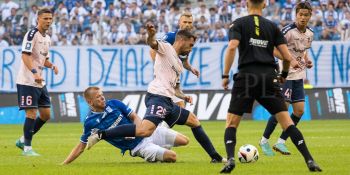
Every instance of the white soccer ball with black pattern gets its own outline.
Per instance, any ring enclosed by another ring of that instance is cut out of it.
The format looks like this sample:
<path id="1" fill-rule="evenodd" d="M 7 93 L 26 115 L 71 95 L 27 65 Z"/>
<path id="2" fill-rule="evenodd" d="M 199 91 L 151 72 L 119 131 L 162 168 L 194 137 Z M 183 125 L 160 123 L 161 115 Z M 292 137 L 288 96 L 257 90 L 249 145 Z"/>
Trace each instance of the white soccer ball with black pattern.
<path id="1" fill-rule="evenodd" d="M 259 155 L 258 151 L 256 147 L 250 144 L 245 144 L 239 148 L 238 154 L 238 158 L 241 163 L 247 163 L 256 162 L 258 160 L 259 156 Z"/>

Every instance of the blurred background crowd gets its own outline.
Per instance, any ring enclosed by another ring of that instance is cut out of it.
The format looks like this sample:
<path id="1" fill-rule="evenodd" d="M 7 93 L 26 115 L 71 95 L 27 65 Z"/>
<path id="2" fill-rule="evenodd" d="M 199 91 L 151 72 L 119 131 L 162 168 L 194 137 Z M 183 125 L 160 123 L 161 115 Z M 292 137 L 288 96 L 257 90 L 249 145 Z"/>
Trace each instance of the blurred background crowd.
<path id="1" fill-rule="evenodd" d="M 246 0 L 123 0 L 28 0 L 2 0 L 0 3 L 0 47 L 4 47 L 12 45 L 21 45 L 23 37 L 28 30 L 36 26 L 36 13 L 39 7 L 49 7 L 53 9 L 54 13 L 54 22 L 49 31 L 52 41 L 52 45 L 60 46 L 81 45 L 113 45 L 118 44 L 122 45 L 141 44 L 145 44 L 147 34 L 144 25 L 147 21 L 152 21 L 156 24 L 157 32 L 157 37 L 161 38 L 165 33 L 176 30 L 179 18 L 182 13 L 187 11 L 193 14 L 195 31 L 198 36 L 198 42 L 217 42 L 228 41 L 228 25 L 237 18 L 247 15 Z M 313 7 L 313 13 L 309 25 L 314 32 L 314 40 L 320 40 L 345 41 L 350 40 L 350 0 L 315 0 L 309 1 Z M 295 17 L 295 11 L 294 7 L 299 0 L 267 0 L 267 6 L 264 10 L 263 16 L 275 22 L 280 28 L 294 21 Z"/>

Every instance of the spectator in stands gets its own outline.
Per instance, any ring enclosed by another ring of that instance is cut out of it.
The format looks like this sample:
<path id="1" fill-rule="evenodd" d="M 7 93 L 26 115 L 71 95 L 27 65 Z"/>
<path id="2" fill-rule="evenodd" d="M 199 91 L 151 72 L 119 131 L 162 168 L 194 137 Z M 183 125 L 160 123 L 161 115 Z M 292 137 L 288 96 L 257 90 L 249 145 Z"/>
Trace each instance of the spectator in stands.
<path id="1" fill-rule="evenodd" d="M 102 17 L 105 13 L 104 7 L 102 5 L 101 1 L 97 1 L 93 6 L 92 14 L 95 16 L 97 16 Z"/>
<path id="2" fill-rule="evenodd" d="M 0 35 L 0 47 L 8 47 L 9 45 L 9 43 L 5 40 L 3 39 L 3 35 Z"/>
<path id="3" fill-rule="evenodd" d="M 52 9 L 53 9 L 55 5 L 55 1 L 53 0 L 43 0 L 42 5 L 42 7 L 46 7 Z"/>
<path id="4" fill-rule="evenodd" d="M 232 10 L 232 17 L 231 21 L 233 21 L 237 19 L 238 18 L 248 15 L 248 12 L 244 9 L 241 7 L 241 3 L 237 2 L 236 3 L 235 9 L 234 7 Z"/>
<path id="5" fill-rule="evenodd" d="M 19 5 L 11 0 L 4 0 L 4 2 L 0 5 L 0 9 L 2 20 L 3 21 L 5 21 L 10 15 L 11 17 L 11 10 L 14 9 L 18 9 L 19 7 Z"/>
<path id="6" fill-rule="evenodd" d="M 19 22 L 21 17 L 18 15 L 17 14 L 17 10 L 16 8 L 12 8 L 11 11 L 10 16 L 9 16 L 5 19 L 5 23 L 9 23 L 12 24 L 13 28 L 17 28 L 15 27 L 19 26 Z"/>
<path id="7" fill-rule="evenodd" d="M 279 19 L 280 11 L 280 3 L 275 1 L 276 0 L 269 0 L 269 4 L 267 6 L 263 11 L 263 16 L 277 24 L 279 24 L 280 18 Z"/>
<path id="8" fill-rule="evenodd" d="M 209 15 L 208 21 L 210 25 L 210 27 L 214 27 L 215 23 L 219 21 L 220 19 L 219 13 L 218 15 L 216 8 L 215 7 L 211 7 L 209 10 L 210 16 Z"/>
<path id="9" fill-rule="evenodd" d="M 326 19 L 325 22 L 325 32 L 328 36 L 329 34 L 329 39 L 332 40 L 339 40 L 340 38 L 339 32 L 337 26 L 338 22 L 337 21 L 334 17 L 336 15 L 329 14 Z"/>
<path id="10" fill-rule="evenodd" d="M 346 41 L 350 39 L 350 12 L 348 11 L 344 12 L 345 18 L 341 20 L 339 24 L 339 28 L 341 36 L 341 40 L 344 41 Z"/>
<path id="11" fill-rule="evenodd" d="M 29 19 L 30 27 L 33 27 L 37 25 L 37 15 L 38 7 L 36 5 L 32 5 L 31 8 L 29 15 Z"/>
<path id="12" fill-rule="evenodd" d="M 104 16 L 105 20 L 110 20 L 115 17 L 121 18 L 120 17 L 120 15 L 119 17 L 116 9 L 113 3 L 110 3 L 107 10 L 105 12 Z"/>
<path id="13" fill-rule="evenodd" d="M 21 45 L 23 40 L 23 36 L 24 36 L 21 31 L 21 29 L 22 28 L 18 27 L 14 30 L 16 31 L 11 35 L 12 42 L 11 45 Z"/>
<path id="14" fill-rule="evenodd" d="M 147 41 L 146 43 L 148 35 L 146 30 L 144 26 L 141 26 L 140 29 L 138 36 L 139 40 L 138 40 L 137 44 L 147 44 Z"/>
<path id="15" fill-rule="evenodd" d="M 63 2 L 60 2 L 58 5 L 58 7 L 55 11 L 55 15 L 58 16 L 65 17 L 63 18 L 69 19 L 68 13 L 69 15 L 68 11 Z"/>
<path id="16" fill-rule="evenodd" d="M 198 38 L 198 42 L 201 43 L 209 43 L 210 42 L 209 33 L 206 29 Z"/>
<path id="17" fill-rule="evenodd" d="M 199 11 L 195 13 L 193 13 L 194 15 L 194 21 L 199 21 L 202 16 L 204 16 L 204 17 L 207 21 L 210 17 L 210 13 L 205 4 L 202 4 L 200 7 Z"/>
<path id="18" fill-rule="evenodd" d="M 327 11 L 324 12 L 324 16 L 326 19 L 327 21 L 328 16 L 333 16 L 333 18 L 336 22 L 337 21 L 339 20 L 338 15 L 339 14 L 335 11 L 334 6 L 335 5 L 331 2 L 328 4 Z"/>
<path id="19" fill-rule="evenodd" d="M 153 10 L 153 6 L 152 3 L 149 2 L 147 5 L 147 10 L 144 11 L 143 16 L 144 18 L 149 19 L 153 18 L 153 20 L 156 16 L 157 12 L 154 8 Z"/>

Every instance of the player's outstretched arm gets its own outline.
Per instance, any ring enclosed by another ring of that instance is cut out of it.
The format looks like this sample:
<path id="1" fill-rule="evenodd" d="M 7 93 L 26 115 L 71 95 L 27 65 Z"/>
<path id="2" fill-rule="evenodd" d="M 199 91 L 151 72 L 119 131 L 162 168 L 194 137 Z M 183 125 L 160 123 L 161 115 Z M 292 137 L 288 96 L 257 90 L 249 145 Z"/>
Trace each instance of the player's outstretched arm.
<path id="1" fill-rule="evenodd" d="M 136 126 L 141 124 L 141 120 L 139 116 L 138 117 L 137 113 L 133 112 L 129 115 L 129 117 L 133 122 Z"/>
<path id="2" fill-rule="evenodd" d="M 197 78 L 199 78 L 200 74 L 198 70 L 192 67 L 190 63 L 189 62 L 188 56 L 187 54 L 186 59 L 181 63 L 183 63 L 183 67 L 189 71 L 191 71 L 195 76 L 196 74 Z"/>
<path id="3" fill-rule="evenodd" d="M 152 49 L 157 50 L 158 50 L 158 43 L 155 38 L 156 30 L 153 24 L 148 23 L 147 25 L 146 23 L 146 26 L 148 34 L 147 43 Z"/>
<path id="4" fill-rule="evenodd" d="M 86 143 L 83 143 L 81 142 L 74 148 L 73 149 L 66 159 L 62 164 L 63 165 L 69 164 L 70 163 L 80 156 L 83 153 L 86 146 Z"/>

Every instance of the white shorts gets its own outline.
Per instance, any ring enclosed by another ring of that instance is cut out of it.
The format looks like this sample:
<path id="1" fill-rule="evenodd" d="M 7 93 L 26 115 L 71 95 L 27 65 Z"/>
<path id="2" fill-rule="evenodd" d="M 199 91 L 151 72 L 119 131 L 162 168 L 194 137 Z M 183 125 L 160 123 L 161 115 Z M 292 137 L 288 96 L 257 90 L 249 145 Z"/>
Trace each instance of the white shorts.
<path id="1" fill-rule="evenodd" d="M 184 101 L 184 100 L 179 98 L 175 96 L 174 96 L 171 98 L 174 103 L 176 103 Z"/>
<path id="2" fill-rule="evenodd" d="M 145 160 L 150 162 L 163 161 L 163 156 L 166 149 L 169 149 L 174 146 L 175 141 L 177 134 L 177 132 L 173 130 L 166 128 L 167 127 L 158 126 L 151 136 L 143 139 L 132 151 L 131 149 L 131 155 L 134 156 L 138 156 L 144 158 Z"/>

